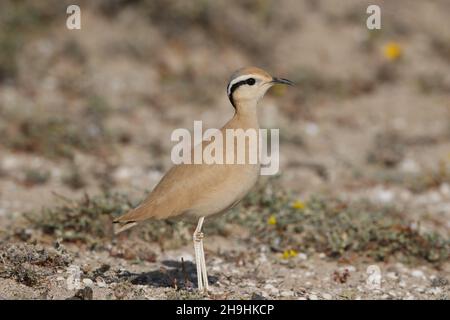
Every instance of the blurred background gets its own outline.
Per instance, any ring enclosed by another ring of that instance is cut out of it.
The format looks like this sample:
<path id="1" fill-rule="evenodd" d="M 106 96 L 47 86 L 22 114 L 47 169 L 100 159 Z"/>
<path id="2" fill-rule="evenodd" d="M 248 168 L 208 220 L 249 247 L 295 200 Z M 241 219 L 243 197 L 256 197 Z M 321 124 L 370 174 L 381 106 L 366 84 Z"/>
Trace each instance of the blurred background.
<path id="1" fill-rule="evenodd" d="M 295 81 L 298 85 L 293 88 L 274 88 L 260 104 L 261 127 L 280 128 L 281 170 L 279 178 L 262 178 L 261 188 L 274 183 L 289 196 L 288 205 L 296 210 L 305 211 L 315 196 L 331 198 L 347 204 L 362 200 L 377 208 L 389 208 L 400 220 L 420 225 L 421 230 L 438 234 L 447 244 L 450 227 L 450 14 L 450 2 L 445 0 L 407 1 L 255 0 L 230 1 L 116 0 L 78 1 L 81 11 L 81 30 L 67 30 L 66 9 L 73 1 L 22 1 L 3 0 L 0 6 L 0 228 L 9 241 L 18 235 L 8 234 L 24 212 L 38 212 L 43 207 L 54 208 L 60 198 L 75 199 L 119 192 L 135 203 L 158 182 L 164 172 L 170 168 L 171 132 L 177 128 L 193 129 L 193 120 L 202 120 L 205 127 L 220 127 L 234 114 L 225 92 L 228 79 L 234 70 L 247 65 L 258 66 L 275 75 Z M 381 6 L 381 30 L 368 30 L 366 9 L 371 3 Z M 267 209 L 260 222 L 270 229 L 283 219 Z M 307 244 L 291 245 L 293 252 L 275 249 L 286 257 L 311 249 Z M 338 252 L 338 257 L 349 247 L 345 245 Z M 249 200 L 240 210 L 255 204 Z M 50 233 L 53 240 L 62 235 Z"/>

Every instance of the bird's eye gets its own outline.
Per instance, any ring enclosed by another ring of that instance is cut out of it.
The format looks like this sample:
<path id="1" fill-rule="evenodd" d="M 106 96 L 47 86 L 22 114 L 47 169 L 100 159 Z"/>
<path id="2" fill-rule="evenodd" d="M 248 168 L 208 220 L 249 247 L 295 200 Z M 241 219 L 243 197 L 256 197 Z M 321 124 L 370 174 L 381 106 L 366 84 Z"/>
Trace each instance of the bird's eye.
<path id="1" fill-rule="evenodd" d="M 251 86 L 255 84 L 255 79 L 253 78 L 249 78 L 246 82 L 247 84 Z"/>

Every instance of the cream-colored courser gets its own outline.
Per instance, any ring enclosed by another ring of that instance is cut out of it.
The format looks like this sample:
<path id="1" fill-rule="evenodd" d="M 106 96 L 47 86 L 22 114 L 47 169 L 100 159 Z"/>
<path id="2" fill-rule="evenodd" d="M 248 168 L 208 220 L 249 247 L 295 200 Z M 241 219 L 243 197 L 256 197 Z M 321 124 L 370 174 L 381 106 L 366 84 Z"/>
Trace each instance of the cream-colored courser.
<path id="1" fill-rule="evenodd" d="M 239 202 L 250 190 L 256 182 L 260 172 L 259 159 L 256 164 L 252 164 L 247 161 L 243 164 L 182 164 L 172 167 L 148 196 L 137 208 L 116 219 L 114 223 L 119 224 L 116 233 L 123 231 L 146 219 L 164 219 L 181 216 L 189 217 L 198 219 L 198 224 L 193 236 L 197 270 L 198 290 L 208 290 L 208 283 L 203 246 L 203 234 L 201 230 L 205 217 L 225 212 Z M 292 85 L 289 80 L 273 77 L 263 70 L 253 67 L 247 67 L 238 70 L 233 74 L 228 84 L 227 93 L 231 103 L 235 109 L 234 117 L 221 129 L 224 138 L 226 129 L 254 129 L 258 132 L 259 126 L 257 114 L 257 104 L 271 86 L 278 83 Z M 249 161 L 249 144 L 245 143 L 245 158 Z M 223 141 L 223 158 L 226 159 L 226 142 Z M 238 154 L 235 146 L 234 158 Z M 202 144 L 207 145 L 208 141 Z"/>

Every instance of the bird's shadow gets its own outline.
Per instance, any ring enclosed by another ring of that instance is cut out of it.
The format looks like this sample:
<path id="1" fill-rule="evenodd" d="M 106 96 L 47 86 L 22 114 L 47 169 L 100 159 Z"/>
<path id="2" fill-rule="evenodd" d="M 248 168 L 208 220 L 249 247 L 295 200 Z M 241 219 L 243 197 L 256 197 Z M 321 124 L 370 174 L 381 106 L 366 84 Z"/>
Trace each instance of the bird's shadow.
<path id="1" fill-rule="evenodd" d="M 121 275 L 121 277 L 126 277 L 133 285 L 147 285 L 155 287 L 170 287 L 180 289 L 189 289 L 197 287 L 197 273 L 195 264 L 189 261 L 184 261 L 166 260 L 162 261 L 162 265 L 159 269 L 147 272 L 139 273 L 129 273 Z M 218 281 L 218 277 L 208 275 L 208 281 L 211 285 Z"/>

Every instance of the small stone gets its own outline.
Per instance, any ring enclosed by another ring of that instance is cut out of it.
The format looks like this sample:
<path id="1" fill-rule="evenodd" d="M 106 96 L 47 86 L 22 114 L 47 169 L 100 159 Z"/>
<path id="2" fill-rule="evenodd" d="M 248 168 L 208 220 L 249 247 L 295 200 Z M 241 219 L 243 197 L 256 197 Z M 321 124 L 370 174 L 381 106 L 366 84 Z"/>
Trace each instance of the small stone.
<path id="1" fill-rule="evenodd" d="M 320 131 L 319 127 L 316 123 L 310 122 L 305 124 L 304 129 L 307 135 L 312 136 L 316 136 Z"/>
<path id="2" fill-rule="evenodd" d="M 93 281 L 91 279 L 87 278 L 85 278 L 84 280 L 83 278 L 83 283 L 87 286 L 91 286 L 93 285 Z"/>
<path id="3" fill-rule="evenodd" d="M 322 294 L 322 297 L 326 300 L 331 300 L 332 299 L 332 295 L 327 293 L 323 293 L 325 294 Z"/>
<path id="4" fill-rule="evenodd" d="M 266 290 L 271 290 L 275 288 L 272 284 L 267 284 L 262 288 Z"/>
<path id="5" fill-rule="evenodd" d="M 357 269 L 353 266 L 349 265 L 348 266 L 344 266 L 339 268 L 340 273 L 341 272 L 345 272 L 347 270 L 349 272 L 355 272 L 356 270 Z"/>
<path id="6" fill-rule="evenodd" d="M 425 278 L 425 277 L 424 273 L 420 270 L 413 270 L 411 273 L 412 276 L 418 278 Z"/>
<path id="7" fill-rule="evenodd" d="M 386 277 L 392 279 L 396 280 L 398 277 L 396 273 L 394 272 L 388 272 L 386 275 Z"/>
<path id="8" fill-rule="evenodd" d="M 84 272 L 82 273 L 88 274 L 91 270 L 91 266 L 88 264 L 84 264 L 81 268 L 81 270 Z"/>
<path id="9" fill-rule="evenodd" d="M 294 292 L 292 291 L 282 291 L 281 294 L 282 297 L 292 297 L 294 296 Z"/>
<path id="10" fill-rule="evenodd" d="M 299 259 L 302 260 L 307 260 L 307 258 L 308 258 L 306 254 L 302 253 L 299 253 L 298 256 Z"/>
<path id="11" fill-rule="evenodd" d="M 442 293 L 442 289 L 438 287 L 434 287 L 436 288 L 429 289 L 428 292 L 430 294 L 434 295 L 438 295 Z"/>
<path id="12" fill-rule="evenodd" d="M 279 290 L 276 288 L 272 289 L 271 288 L 270 293 L 273 295 L 279 295 Z"/>
<path id="13" fill-rule="evenodd" d="M 442 194 L 447 196 L 450 195 L 450 185 L 447 183 L 442 183 L 440 187 L 440 191 Z"/>
<path id="14" fill-rule="evenodd" d="M 313 294 L 309 294 L 311 295 L 308 295 L 309 300 L 318 300 L 318 299 L 317 295 Z"/>
<path id="15" fill-rule="evenodd" d="M 107 286 L 106 282 L 102 279 L 104 278 L 98 277 L 96 279 L 96 283 L 98 287 L 103 288 Z"/>

